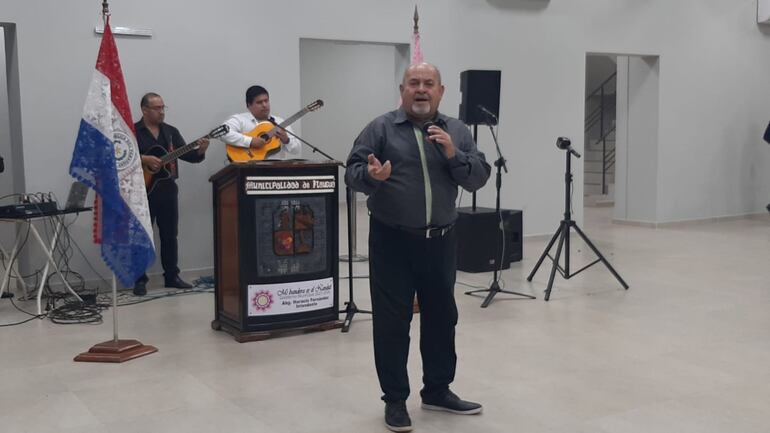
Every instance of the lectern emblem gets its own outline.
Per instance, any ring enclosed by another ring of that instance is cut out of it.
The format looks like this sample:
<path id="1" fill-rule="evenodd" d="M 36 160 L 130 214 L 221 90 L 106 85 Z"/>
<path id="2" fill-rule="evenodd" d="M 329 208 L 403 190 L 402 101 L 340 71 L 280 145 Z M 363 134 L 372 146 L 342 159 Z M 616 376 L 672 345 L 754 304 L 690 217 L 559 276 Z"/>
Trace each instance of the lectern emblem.
<path id="1" fill-rule="evenodd" d="M 314 228 L 315 220 L 313 212 L 309 205 L 293 204 L 282 204 L 274 211 L 273 218 L 273 252 L 278 256 L 293 256 L 301 254 L 308 254 L 313 250 L 314 244 Z"/>
<path id="2" fill-rule="evenodd" d="M 273 298 L 271 293 L 267 291 L 257 291 L 252 299 L 252 306 L 258 311 L 266 311 L 270 308 L 273 303 Z"/>

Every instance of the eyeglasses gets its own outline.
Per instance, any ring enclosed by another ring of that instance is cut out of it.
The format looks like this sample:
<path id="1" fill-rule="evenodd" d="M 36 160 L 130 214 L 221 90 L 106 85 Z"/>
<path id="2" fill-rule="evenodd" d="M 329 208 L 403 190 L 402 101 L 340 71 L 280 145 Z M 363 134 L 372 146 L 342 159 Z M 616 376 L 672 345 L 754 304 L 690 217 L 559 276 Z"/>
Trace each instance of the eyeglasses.
<path id="1" fill-rule="evenodd" d="M 147 108 L 153 110 L 157 112 L 165 112 L 169 107 L 165 105 L 156 107 L 149 106 L 145 108 Z"/>

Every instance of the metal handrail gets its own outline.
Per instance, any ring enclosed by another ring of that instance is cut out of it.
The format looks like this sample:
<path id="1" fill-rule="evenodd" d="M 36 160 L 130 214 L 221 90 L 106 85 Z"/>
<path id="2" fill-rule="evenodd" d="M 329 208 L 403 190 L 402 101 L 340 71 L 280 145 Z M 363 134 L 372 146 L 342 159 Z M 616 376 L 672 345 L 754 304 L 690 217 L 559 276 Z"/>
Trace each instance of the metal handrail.
<path id="1" fill-rule="evenodd" d="M 586 132 L 587 131 L 594 127 L 599 120 L 602 113 L 601 107 L 597 107 L 597 109 L 596 109 L 586 117 L 585 128 Z"/>
<path id="2" fill-rule="evenodd" d="M 599 86 L 586 97 L 586 103 L 592 97 L 598 94 L 600 95 L 600 102 L 599 106 L 586 116 L 584 124 L 584 134 L 587 136 L 590 129 L 594 127 L 599 123 L 599 139 L 597 143 L 602 142 L 602 194 L 607 194 L 607 182 L 606 180 L 608 169 L 614 166 L 615 147 L 614 144 L 610 150 L 607 146 L 607 137 L 617 129 L 614 124 L 605 132 L 604 120 L 605 102 L 605 86 L 617 77 L 617 72 L 613 72 L 610 76 L 605 79 Z"/>
<path id="3" fill-rule="evenodd" d="M 613 125 L 611 129 L 609 130 L 597 140 L 597 142 L 606 140 L 608 136 L 614 132 L 615 132 L 616 128 L 617 127 Z"/>
<path id="4" fill-rule="evenodd" d="M 598 92 L 605 86 L 613 79 L 617 77 L 617 72 L 614 72 L 598 86 L 597 87 L 594 91 L 589 94 L 586 98 L 587 99 L 593 96 Z"/>

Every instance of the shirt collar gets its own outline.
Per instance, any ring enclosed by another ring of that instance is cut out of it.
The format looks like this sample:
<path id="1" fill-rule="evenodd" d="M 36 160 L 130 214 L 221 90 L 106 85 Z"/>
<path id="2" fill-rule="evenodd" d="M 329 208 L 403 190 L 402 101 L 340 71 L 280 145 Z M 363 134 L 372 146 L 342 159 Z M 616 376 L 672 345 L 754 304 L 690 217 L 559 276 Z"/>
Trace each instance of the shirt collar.
<path id="1" fill-rule="evenodd" d="M 399 107 L 395 112 L 395 116 L 394 123 L 399 124 L 409 122 L 409 120 L 403 107 Z M 441 113 L 442 112 L 437 111 L 436 119 L 442 120 L 445 125 L 449 118 Z"/>
<path id="2" fill-rule="evenodd" d="M 142 117 L 135 125 L 137 129 L 142 129 L 150 131 L 149 130 L 149 129 L 145 123 L 145 121 L 143 117 Z M 163 129 L 165 123 L 163 122 L 159 125 L 159 129 Z"/>

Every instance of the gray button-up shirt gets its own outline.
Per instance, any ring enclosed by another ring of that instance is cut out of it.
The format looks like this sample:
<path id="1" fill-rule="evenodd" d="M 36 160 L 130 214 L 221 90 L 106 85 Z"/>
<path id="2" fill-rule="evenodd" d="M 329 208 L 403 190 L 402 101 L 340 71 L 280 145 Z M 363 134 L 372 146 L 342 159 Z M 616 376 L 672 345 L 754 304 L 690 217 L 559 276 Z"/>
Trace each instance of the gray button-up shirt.
<path id="1" fill-rule="evenodd" d="M 356 139 L 346 164 L 345 181 L 352 189 L 368 194 L 367 206 L 373 217 L 385 224 L 417 229 L 425 227 L 426 199 L 421 158 L 412 123 L 408 119 L 404 110 L 400 108 L 376 118 L 368 124 Z M 486 161 L 483 153 L 478 150 L 468 129 L 462 122 L 439 113 L 437 119 L 452 138 L 456 148 L 456 156 L 449 160 L 440 149 L 441 145 L 430 143 L 425 136 L 425 151 L 432 193 L 432 226 L 443 226 L 453 223 L 457 217 L 455 202 L 459 185 L 469 191 L 474 191 L 482 187 L 490 177 L 491 167 Z M 384 164 L 388 159 L 392 165 L 391 177 L 382 182 L 369 176 L 367 169 L 369 154 L 373 154 Z"/>

